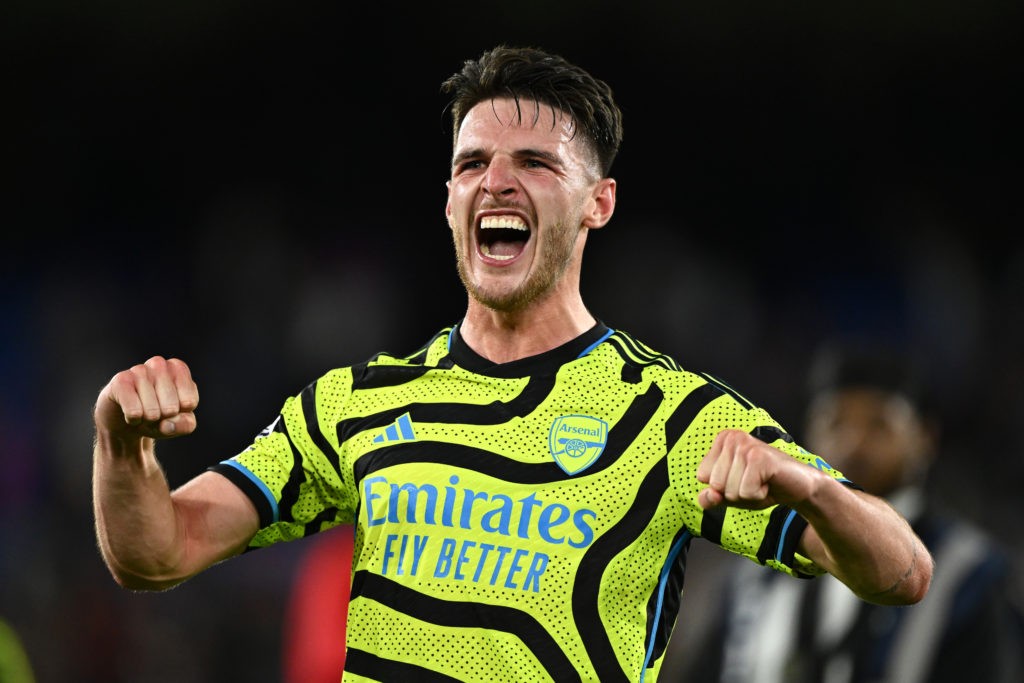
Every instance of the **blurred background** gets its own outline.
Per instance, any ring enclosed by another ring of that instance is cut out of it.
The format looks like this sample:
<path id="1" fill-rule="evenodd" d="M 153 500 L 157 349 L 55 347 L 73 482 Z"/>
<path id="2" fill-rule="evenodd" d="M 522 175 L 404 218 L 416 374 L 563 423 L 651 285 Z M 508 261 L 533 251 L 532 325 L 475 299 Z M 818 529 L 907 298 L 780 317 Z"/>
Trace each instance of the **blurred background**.
<path id="1" fill-rule="evenodd" d="M 438 84 L 466 60 L 498 42 L 539 45 L 563 54 L 612 84 L 624 112 L 625 141 L 613 174 L 619 181 L 619 207 L 611 225 L 591 237 L 582 288 L 594 314 L 692 367 L 717 374 L 799 433 L 805 361 L 819 341 L 866 336 L 907 345 L 926 361 L 946 432 L 935 483 L 951 505 L 1000 537 L 1024 560 L 1020 491 L 1024 478 L 1024 241 L 1021 237 L 1022 4 L 994 0 L 831 3 L 552 2 L 415 4 L 225 2 L 73 3 L 57 0 L 6 0 L 0 25 L 5 125 L 0 308 L 0 614 L 20 635 L 39 682 L 280 681 L 280 617 L 302 543 L 267 549 L 220 566 L 167 593 L 136 595 L 115 587 L 96 551 L 91 512 L 91 413 L 96 394 L 114 373 L 157 353 L 189 360 L 202 394 L 197 434 L 160 448 L 172 485 L 241 450 L 275 415 L 283 400 L 330 367 L 364 360 L 378 350 L 409 353 L 465 310 L 443 211 L 451 141 Z M 693 573 L 713 574 L 714 562 L 697 550 Z M 701 585 L 688 575 L 697 603 Z"/>

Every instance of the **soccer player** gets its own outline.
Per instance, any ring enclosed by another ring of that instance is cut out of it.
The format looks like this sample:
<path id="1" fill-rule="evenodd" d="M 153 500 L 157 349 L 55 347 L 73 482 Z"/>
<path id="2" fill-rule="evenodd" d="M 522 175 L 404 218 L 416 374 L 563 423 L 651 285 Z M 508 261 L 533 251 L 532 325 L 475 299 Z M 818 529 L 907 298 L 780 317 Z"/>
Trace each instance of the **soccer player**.
<path id="1" fill-rule="evenodd" d="M 596 317 L 581 299 L 580 280 L 585 242 L 614 215 L 617 185 L 610 173 L 622 136 L 621 114 L 608 85 L 557 55 L 537 49 L 500 46 L 464 63 L 441 87 L 451 98 L 453 149 L 445 210 L 467 299 L 466 313 L 407 356 L 383 355 L 328 371 L 289 399 L 248 447 L 171 492 L 154 451 L 157 440 L 188 435 L 196 428 L 198 390 L 184 360 L 156 356 L 117 373 L 100 392 L 95 406 L 94 499 L 99 547 L 116 581 L 131 589 L 163 590 L 238 554 L 350 523 L 355 533 L 344 681 L 514 681 L 655 681 L 676 619 L 688 546 L 698 537 L 778 571 L 806 578 L 829 572 L 866 600 L 888 604 L 915 603 L 928 591 L 932 557 L 904 519 L 882 500 L 859 491 L 821 456 L 801 449 L 770 414 L 712 375 L 683 369 L 677 361 Z"/>
<path id="2" fill-rule="evenodd" d="M 842 584 L 826 576 L 813 582 L 780 581 L 773 572 L 750 572 L 751 563 L 738 563 L 726 582 L 720 606 L 706 620 L 712 625 L 694 648 L 701 656 L 688 658 L 677 680 L 717 683 L 955 683 L 971 680 L 987 683 L 1018 683 L 1024 680 L 1024 627 L 1011 556 L 984 530 L 949 509 L 932 488 L 929 475 L 941 446 L 941 426 L 937 412 L 930 405 L 924 369 L 894 346 L 872 343 L 831 343 L 824 346 L 812 361 L 805 421 L 807 444 L 818 452 L 827 452 L 832 463 L 873 493 L 883 496 L 905 515 L 935 557 L 935 573 L 927 600 L 908 608 L 877 605 L 859 599 Z"/>

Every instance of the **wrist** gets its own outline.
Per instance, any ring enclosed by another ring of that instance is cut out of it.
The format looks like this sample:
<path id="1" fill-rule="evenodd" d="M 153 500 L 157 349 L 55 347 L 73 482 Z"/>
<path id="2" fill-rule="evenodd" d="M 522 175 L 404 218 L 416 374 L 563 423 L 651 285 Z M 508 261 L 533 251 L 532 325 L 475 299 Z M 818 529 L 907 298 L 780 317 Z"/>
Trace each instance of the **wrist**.
<path id="1" fill-rule="evenodd" d="M 127 431 L 119 430 L 115 431 L 97 425 L 95 436 L 95 448 L 97 455 L 104 455 L 113 460 L 128 460 L 143 461 L 148 453 L 152 453 L 154 440 L 151 438 Z"/>
<path id="2" fill-rule="evenodd" d="M 802 473 L 803 483 L 801 487 L 803 494 L 796 500 L 785 503 L 810 522 L 818 518 L 831 516 L 836 508 L 840 506 L 845 496 L 851 495 L 851 491 L 839 481 L 815 468 L 807 467 L 807 471 Z"/>

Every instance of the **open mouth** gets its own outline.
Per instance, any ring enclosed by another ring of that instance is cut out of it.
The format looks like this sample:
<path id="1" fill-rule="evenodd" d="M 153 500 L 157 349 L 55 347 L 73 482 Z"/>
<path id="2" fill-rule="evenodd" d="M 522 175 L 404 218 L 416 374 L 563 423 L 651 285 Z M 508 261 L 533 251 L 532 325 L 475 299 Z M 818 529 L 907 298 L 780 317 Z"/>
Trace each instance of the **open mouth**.
<path id="1" fill-rule="evenodd" d="M 510 260 L 521 254 L 530 236 L 529 228 L 520 217 L 512 215 L 502 215 L 498 216 L 488 216 L 481 219 L 478 234 L 479 249 L 482 255 L 493 260 L 504 261 Z"/>

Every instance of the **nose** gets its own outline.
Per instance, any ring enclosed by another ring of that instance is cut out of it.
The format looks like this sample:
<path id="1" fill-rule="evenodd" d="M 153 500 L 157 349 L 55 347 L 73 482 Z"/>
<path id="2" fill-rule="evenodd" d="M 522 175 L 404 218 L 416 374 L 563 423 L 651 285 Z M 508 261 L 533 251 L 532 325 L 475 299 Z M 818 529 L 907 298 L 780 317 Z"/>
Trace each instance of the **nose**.
<path id="1" fill-rule="evenodd" d="M 482 184 L 484 192 L 493 196 L 507 196 L 515 192 L 517 184 L 512 161 L 506 157 L 496 156 L 489 162 Z"/>

